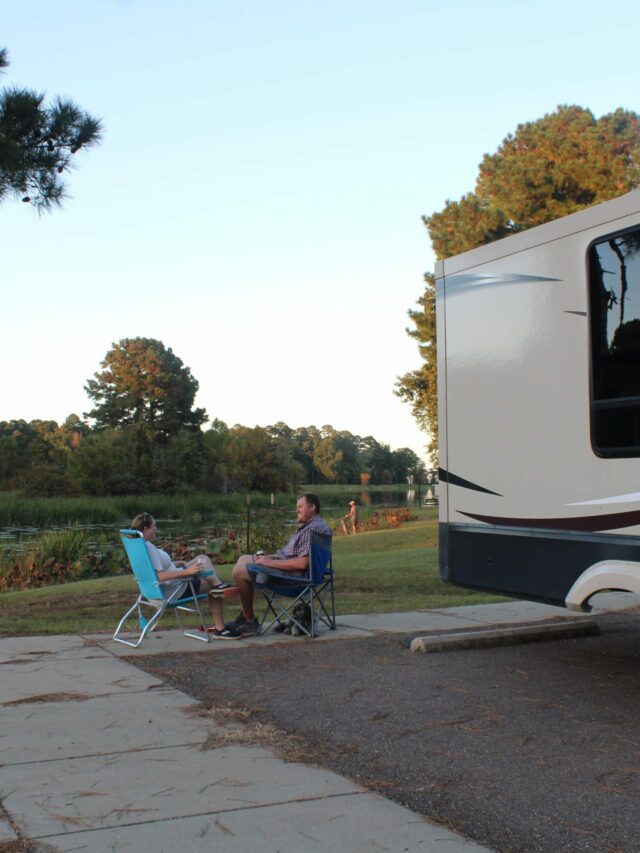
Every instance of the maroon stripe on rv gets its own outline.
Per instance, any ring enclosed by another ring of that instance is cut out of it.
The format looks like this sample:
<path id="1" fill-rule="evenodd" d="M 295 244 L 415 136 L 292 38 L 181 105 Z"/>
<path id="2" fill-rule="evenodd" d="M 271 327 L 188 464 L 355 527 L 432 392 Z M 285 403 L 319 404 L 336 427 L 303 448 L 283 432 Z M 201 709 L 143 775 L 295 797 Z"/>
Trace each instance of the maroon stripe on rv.
<path id="1" fill-rule="evenodd" d="M 634 526 L 640 524 L 640 510 L 602 515 L 565 518 L 512 518 L 477 514 L 465 512 L 458 510 L 461 514 L 478 521 L 493 525 L 497 525 L 528 528 L 538 528 L 592 532 L 617 529 Z"/>

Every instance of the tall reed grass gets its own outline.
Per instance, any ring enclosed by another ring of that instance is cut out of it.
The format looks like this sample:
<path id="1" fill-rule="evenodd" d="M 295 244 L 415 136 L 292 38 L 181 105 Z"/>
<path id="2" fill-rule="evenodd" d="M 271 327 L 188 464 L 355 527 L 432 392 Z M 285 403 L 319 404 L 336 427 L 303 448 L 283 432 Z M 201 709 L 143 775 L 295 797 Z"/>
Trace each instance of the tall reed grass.
<path id="1" fill-rule="evenodd" d="M 124 496 L 68 498 L 63 497 L 41 498 L 27 498 L 16 492 L 0 492 L 0 526 L 29 526 L 43 528 L 60 525 L 83 524 L 103 524 L 126 525 L 137 513 L 145 511 L 160 519 L 181 519 L 186 522 L 206 522 L 226 516 L 241 516 L 246 513 L 246 496 L 241 494 L 213 495 L 198 493 L 177 496 L 153 494 Z M 255 508 L 270 506 L 270 496 L 251 493 L 251 506 Z M 289 505 L 292 501 L 291 495 L 276 495 L 277 503 Z"/>

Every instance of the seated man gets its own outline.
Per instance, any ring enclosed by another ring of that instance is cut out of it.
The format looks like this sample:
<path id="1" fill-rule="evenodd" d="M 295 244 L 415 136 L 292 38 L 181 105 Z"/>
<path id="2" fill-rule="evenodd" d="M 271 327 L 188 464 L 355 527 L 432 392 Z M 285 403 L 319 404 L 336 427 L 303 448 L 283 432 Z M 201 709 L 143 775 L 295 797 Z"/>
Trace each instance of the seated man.
<path id="1" fill-rule="evenodd" d="M 253 610 L 254 588 L 246 564 L 254 564 L 290 573 L 292 577 L 306 576 L 309 566 L 310 541 L 312 531 L 331 536 L 332 531 L 320 516 L 320 502 L 318 496 L 311 493 L 301 495 L 297 502 L 296 513 L 299 527 L 286 544 L 273 555 L 244 555 L 239 558 L 232 572 L 233 581 L 238 589 L 243 610 L 233 622 L 227 623 L 226 627 L 243 635 L 256 634 L 260 628 Z"/>

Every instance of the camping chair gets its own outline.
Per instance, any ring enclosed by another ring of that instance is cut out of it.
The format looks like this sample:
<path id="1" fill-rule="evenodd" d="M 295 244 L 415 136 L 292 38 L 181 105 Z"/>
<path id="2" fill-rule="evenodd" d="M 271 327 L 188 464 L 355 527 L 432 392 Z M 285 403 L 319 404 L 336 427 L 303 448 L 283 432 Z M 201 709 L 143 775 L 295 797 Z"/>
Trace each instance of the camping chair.
<path id="1" fill-rule="evenodd" d="M 192 583 L 188 580 L 188 587 L 178 599 L 179 587 L 166 597 L 162 588 L 176 581 L 159 582 L 142 534 L 136 530 L 122 529 L 120 533 L 122 542 L 130 562 L 139 590 L 139 595 L 135 602 L 122 618 L 113 636 L 113 640 L 135 648 L 139 646 L 147 634 L 155 628 L 166 610 L 170 609 L 175 611 L 178 624 L 184 635 L 207 643 L 211 641 L 206 628 L 206 623 L 199 604 L 199 599 L 207 599 L 207 594 L 195 594 Z M 137 611 L 138 626 L 141 630 L 137 640 L 124 639 L 120 634 L 128 619 Z M 197 614 L 202 627 L 199 633 L 193 633 L 183 627 L 181 615 L 182 611 Z M 154 611 L 148 619 L 149 611 Z"/>
<path id="2" fill-rule="evenodd" d="M 262 592 L 266 606 L 260 625 L 258 634 L 265 634 L 277 625 L 289 620 L 298 627 L 303 634 L 310 637 L 316 637 L 319 623 L 323 623 L 331 630 L 336 630 L 335 604 L 331 545 L 332 537 L 312 531 L 311 538 L 308 577 L 292 577 L 290 573 L 249 563 L 247 567 L 255 587 Z M 300 602 L 307 603 L 309 610 L 309 627 L 300 621 L 293 613 L 295 606 Z M 289 601 L 286 607 L 280 600 L 280 596 Z M 267 623 L 270 614 L 274 618 Z"/>

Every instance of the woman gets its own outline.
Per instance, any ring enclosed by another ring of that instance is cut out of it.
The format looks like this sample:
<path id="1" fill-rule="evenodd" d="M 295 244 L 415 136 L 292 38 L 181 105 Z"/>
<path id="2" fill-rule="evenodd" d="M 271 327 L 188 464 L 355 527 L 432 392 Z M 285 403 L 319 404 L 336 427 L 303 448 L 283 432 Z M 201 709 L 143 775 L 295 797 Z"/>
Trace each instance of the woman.
<path id="1" fill-rule="evenodd" d="M 184 578 L 189 578 L 195 594 L 208 594 L 208 601 L 214 625 L 214 629 L 208 629 L 212 636 L 223 639 L 240 639 L 240 632 L 224 624 L 222 599 L 226 590 L 232 589 L 231 585 L 220 581 L 210 560 L 206 555 L 202 554 L 189 561 L 173 561 L 167 552 L 156 547 L 153 542 L 157 534 L 157 526 L 153 516 L 145 512 L 136 516 L 131 523 L 131 529 L 139 531 L 145 541 L 151 560 L 159 581 L 170 581 L 163 587 L 166 598 L 179 588 L 178 598 L 184 595 L 189 583 Z M 205 577 L 196 577 L 205 570 L 212 573 Z"/>

